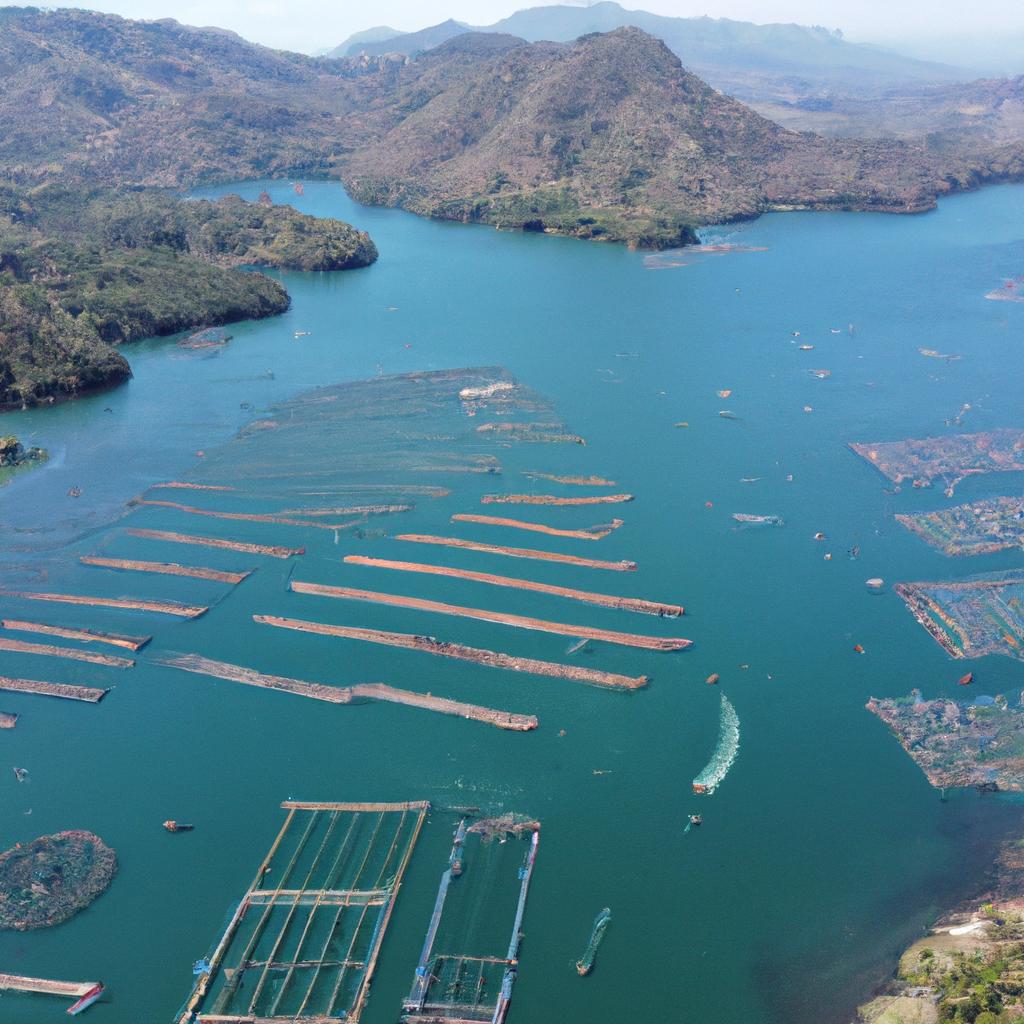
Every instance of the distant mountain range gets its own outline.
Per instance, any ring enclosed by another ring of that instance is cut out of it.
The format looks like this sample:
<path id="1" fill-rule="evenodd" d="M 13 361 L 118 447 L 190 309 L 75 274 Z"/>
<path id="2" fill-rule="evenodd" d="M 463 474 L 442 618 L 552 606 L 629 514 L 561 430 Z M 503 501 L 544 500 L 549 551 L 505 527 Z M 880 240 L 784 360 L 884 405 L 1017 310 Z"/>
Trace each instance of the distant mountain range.
<path id="1" fill-rule="evenodd" d="M 390 33 L 372 40 L 363 33 L 353 36 L 331 51 L 330 56 L 345 57 L 391 53 L 416 54 L 438 46 L 460 33 L 485 32 L 514 35 L 529 41 L 572 41 L 588 33 L 612 31 L 622 27 L 637 27 L 663 41 L 680 59 L 685 67 L 715 87 L 749 103 L 791 104 L 835 93 L 863 96 L 909 83 L 940 83 L 977 77 L 963 69 L 915 59 L 874 46 L 846 42 L 839 33 L 822 28 L 787 24 L 762 25 L 725 19 L 671 17 L 626 9 L 610 0 L 587 6 L 555 5 L 525 9 L 489 26 L 473 27 L 451 20 L 416 32 L 395 34 L 390 30 L 370 30 Z"/>

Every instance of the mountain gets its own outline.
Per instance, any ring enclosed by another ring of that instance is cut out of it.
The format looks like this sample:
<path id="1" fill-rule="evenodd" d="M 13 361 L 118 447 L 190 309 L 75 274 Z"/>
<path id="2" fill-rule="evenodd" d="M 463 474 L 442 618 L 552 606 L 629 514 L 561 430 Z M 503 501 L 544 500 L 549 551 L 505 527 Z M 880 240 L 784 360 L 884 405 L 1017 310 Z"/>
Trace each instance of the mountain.
<path id="1" fill-rule="evenodd" d="M 794 129 L 838 136 L 869 138 L 888 137 L 910 139 L 930 137 L 933 146 L 970 147 L 977 150 L 1011 144 L 1024 137 L 1024 75 L 1015 78 L 987 79 L 952 85 L 905 86 L 887 91 L 882 97 L 874 99 L 854 96 L 837 96 L 813 102 L 782 106 L 759 105 L 760 111 Z"/>
<path id="2" fill-rule="evenodd" d="M 664 41 L 686 67 L 715 87 L 749 103 L 793 103 L 807 98 L 836 93 L 864 96 L 908 82 L 946 82 L 971 78 L 970 72 L 937 63 L 914 59 L 879 47 L 847 42 L 839 32 L 793 24 L 756 24 L 726 19 L 672 17 L 625 9 L 618 4 L 608 0 L 587 6 L 557 5 L 524 9 L 487 27 L 460 26 L 462 31 L 507 33 L 531 41 L 570 41 L 594 32 L 604 33 L 623 27 L 636 27 Z M 350 48 L 347 54 L 397 52 L 410 54 L 442 44 L 450 35 L 431 36 L 440 27 L 394 37 L 371 46 Z M 448 31 L 453 35 L 458 23 L 447 22 Z"/>
<path id="3" fill-rule="evenodd" d="M 313 55 L 339 58 L 358 54 L 363 47 L 393 39 L 408 34 L 386 26 L 376 26 L 353 34 L 336 47 L 325 49 Z"/>
<path id="4" fill-rule="evenodd" d="M 336 57 L 350 57 L 363 53 L 373 56 L 389 53 L 401 53 L 407 55 L 413 55 L 436 47 L 456 36 L 472 30 L 466 25 L 450 19 L 444 22 L 412 33 L 396 33 L 392 36 L 376 40 L 358 40 L 353 36 L 330 54 Z"/>
<path id="5" fill-rule="evenodd" d="M 686 69 L 664 43 L 638 29 L 626 28 L 565 43 L 533 42 L 495 33 L 462 33 L 421 54 L 319 60 L 257 47 L 230 34 L 188 28 L 173 22 L 135 22 L 89 12 L 0 9 L 0 69 L 8 86 L 0 95 L 0 174 L 25 185 L 51 181 L 180 187 L 201 181 L 300 173 L 340 178 L 363 201 L 401 205 L 422 214 L 660 246 L 691 239 L 694 227 L 782 208 L 921 210 L 950 190 L 1021 173 L 1020 139 L 995 147 L 980 139 L 967 149 L 956 143 L 834 140 L 789 132 L 712 88 Z"/>
<path id="6" fill-rule="evenodd" d="M 518 42 L 513 38 L 466 33 L 422 55 L 396 76 L 390 113 L 377 122 L 373 139 L 346 158 L 341 172 L 352 194 L 363 201 L 398 205 L 428 215 L 514 226 L 542 227 L 566 233 L 660 247 L 692 238 L 695 225 L 753 216 L 767 209 L 868 209 L 908 211 L 930 208 L 938 194 L 982 180 L 989 174 L 984 164 L 950 154 L 940 168 L 925 147 L 894 141 L 829 140 L 785 130 L 687 72 L 664 44 L 638 29 L 625 28 L 603 35 L 585 36 L 571 44 Z"/>

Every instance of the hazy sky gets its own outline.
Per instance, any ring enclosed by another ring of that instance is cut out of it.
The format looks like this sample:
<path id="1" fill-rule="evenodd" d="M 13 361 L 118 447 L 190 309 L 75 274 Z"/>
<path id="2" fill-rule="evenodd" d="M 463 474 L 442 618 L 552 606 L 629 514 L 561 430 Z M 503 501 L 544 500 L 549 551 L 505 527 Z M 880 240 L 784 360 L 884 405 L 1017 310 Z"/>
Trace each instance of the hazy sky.
<path id="1" fill-rule="evenodd" d="M 334 46 L 353 32 L 380 24 L 411 31 L 450 18 L 473 24 L 486 25 L 521 8 L 540 5 L 541 0 L 373 0 L 372 4 L 345 0 L 171 0 L 66 0 L 66 5 L 108 11 L 128 17 L 150 19 L 170 17 L 191 25 L 212 25 L 232 29 L 244 37 L 271 46 L 306 51 Z M 707 15 L 759 22 L 788 21 L 842 28 L 851 39 L 876 41 L 903 40 L 913 36 L 1024 32 L 1024 3 L 1019 0 L 974 0 L 968 5 L 950 0 L 624 0 L 623 6 L 677 16 Z"/>

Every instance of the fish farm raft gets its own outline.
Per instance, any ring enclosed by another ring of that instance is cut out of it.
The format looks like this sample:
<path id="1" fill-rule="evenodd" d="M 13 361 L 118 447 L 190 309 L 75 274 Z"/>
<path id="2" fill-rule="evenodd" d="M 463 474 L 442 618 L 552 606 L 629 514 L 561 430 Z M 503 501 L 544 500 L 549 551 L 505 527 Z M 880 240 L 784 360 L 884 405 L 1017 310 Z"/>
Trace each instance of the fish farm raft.
<path id="1" fill-rule="evenodd" d="M 378 959 L 404 876 L 431 809 L 427 801 L 388 803 L 285 802 L 286 819 L 244 896 L 234 908 L 212 952 L 194 964 L 194 987 L 176 1018 L 177 1024 L 326 1024 L 339 1020 L 357 1023 L 365 1009 Z M 539 843 L 539 823 L 517 813 L 473 820 L 468 810 L 455 825 L 454 840 L 426 932 L 411 991 L 401 1007 L 401 1020 L 423 1024 L 458 1024 L 505 1021 L 516 976 L 526 902 Z"/>

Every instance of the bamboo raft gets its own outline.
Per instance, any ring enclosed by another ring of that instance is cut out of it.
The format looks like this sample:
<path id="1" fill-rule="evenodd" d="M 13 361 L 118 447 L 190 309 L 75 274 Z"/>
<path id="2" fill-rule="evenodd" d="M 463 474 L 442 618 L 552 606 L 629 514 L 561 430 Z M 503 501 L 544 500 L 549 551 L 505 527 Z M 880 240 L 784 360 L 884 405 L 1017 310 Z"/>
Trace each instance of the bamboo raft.
<path id="1" fill-rule="evenodd" d="M 32 993 L 56 995 L 74 999 L 80 998 L 94 990 L 99 983 L 95 982 L 67 982 L 4 974 L 0 974 L 0 991 L 16 991 Z"/>
<path id="2" fill-rule="evenodd" d="M 0 619 L 0 628 L 16 631 L 34 633 L 84 641 L 102 643 L 135 651 L 142 649 L 151 641 L 152 637 L 139 637 L 101 632 L 83 628 L 72 628 L 22 620 Z"/>
<path id="3" fill-rule="evenodd" d="M 467 522 L 488 525 L 500 526 L 568 538 L 592 540 L 600 540 L 607 536 L 622 525 L 622 520 L 616 519 L 606 526 L 594 527 L 578 530 L 570 530 L 550 527 L 542 524 L 521 521 L 513 519 L 465 513 L 458 513 L 451 516 L 451 522 Z"/>
<path id="4" fill-rule="evenodd" d="M 182 489 L 225 492 L 235 491 L 238 489 L 231 486 L 221 485 L 203 484 L 190 482 L 174 481 L 170 481 L 153 485 L 147 490 L 162 489 Z"/>
<path id="5" fill-rule="evenodd" d="M 404 705 L 481 722 L 511 731 L 527 731 L 538 728 L 537 716 L 515 714 L 425 694 L 420 694 L 377 683 L 366 683 L 343 687 L 336 687 L 259 673 L 251 669 L 209 659 L 196 655 L 170 655 L 155 659 L 157 663 L 189 672 L 218 678 L 257 687 L 291 693 L 336 704 L 348 704 L 359 698 Z"/>
<path id="6" fill-rule="evenodd" d="M 169 508 L 189 514 L 228 520 L 256 522 L 334 530 L 346 528 L 355 525 L 355 522 L 341 523 L 321 523 L 271 514 L 231 512 L 203 509 L 171 501 L 138 499 L 136 505 Z"/>
<path id="7" fill-rule="evenodd" d="M 369 505 L 328 508 L 310 508 L 288 509 L 282 510 L 282 515 L 318 516 L 329 515 L 381 515 L 392 514 L 410 511 L 415 507 L 409 504 L 374 504 Z"/>
<path id="8" fill-rule="evenodd" d="M 85 565 L 127 571 L 132 571 L 194 578 L 235 585 L 246 579 L 254 571 L 232 572 L 200 567 L 186 566 L 176 563 L 167 563 L 118 559 L 93 556 L 80 556 L 80 562 Z"/>
<path id="9" fill-rule="evenodd" d="M 524 475 L 530 478 L 542 479 L 566 485 L 581 486 L 592 486 L 615 487 L 617 482 L 597 476 L 564 476 L 534 471 L 524 471 Z"/>
<path id="10" fill-rule="evenodd" d="M 684 607 L 637 598 L 623 597 L 580 590 L 533 581 L 441 566 L 403 561 L 394 561 L 350 554 L 343 559 L 345 563 L 461 579 L 486 584 L 547 594 L 596 605 L 664 617 L 676 617 L 684 614 Z"/>
<path id="11" fill-rule="evenodd" d="M 109 690 L 79 686 L 5 677 L 0 676 L 0 690 L 12 692 L 28 693 L 92 703 L 99 703 Z"/>
<path id="12" fill-rule="evenodd" d="M 692 641 L 681 638 L 652 637 L 575 625 L 555 623 L 513 614 L 446 604 L 441 602 L 343 587 L 337 587 L 291 580 L 290 587 L 294 592 L 326 597 L 361 601 L 474 619 L 521 628 L 590 640 L 661 651 L 682 650 L 692 645 Z"/>
<path id="13" fill-rule="evenodd" d="M 104 607 L 151 612 L 191 619 L 200 617 L 209 610 L 208 606 L 192 606 L 174 602 L 109 598 L 53 593 L 0 590 L 0 596 L 11 598 L 97 607 Z"/>
<path id="14" fill-rule="evenodd" d="M 72 648 L 26 642 L 0 636 L 0 651 L 4 651 L 62 658 L 104 666 L 123 668 L 133 667 L 135 663 L 132 659 Z"/>
<path id="15" fill-rule="evenodd" d="M 403 541 L 464 549 L 484 553 L 501 555 L 510 557 L 554 562 L 582 567 L 618 571 L 637 571 L 637 562 L 624 560 L 616 562 L 588 559 L 577 556 L 545 551 L 493 545 L 464 539 L 417 534 L 398 534 L 394 539 Z"/>
<path id="16" fill-rule="evenodd" d="M 562 497 L 550 495 L 508 494 L 488 494 L 481 497 L 481 504 L 513 504 L 559 506 L 584 506 L 602 504 L 624 503 L 634 501 L 634 496 L 630 494 L 622 494 L 568 497 Z"/>
<path id="17" fill-rule="evenodd" d="M 362 641 L 418 651 L 459 660 L 468 661 L 488 667 L 583 682 L 607 688 L 633 690 L 645 686 L 649 679 L 645 676 L 632 677 L 589 668 L 520 657 L 438 640 L 434 637 L 328 624 L 264 615 L 254 615 L 253 619 L 258 623 L 296 631 Z"/>
<path id="18" fill-rule="evenodd" d="M 305 548 L 296 548 L 265 545 L 163 531 L 133 528 L 129 528 L 125 532 L 132 536 L 163 541 L 264 555 L 285 559 L 305 553 Z"/>

